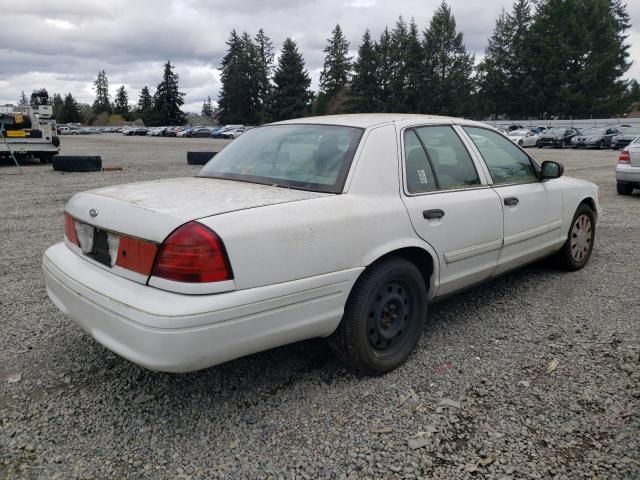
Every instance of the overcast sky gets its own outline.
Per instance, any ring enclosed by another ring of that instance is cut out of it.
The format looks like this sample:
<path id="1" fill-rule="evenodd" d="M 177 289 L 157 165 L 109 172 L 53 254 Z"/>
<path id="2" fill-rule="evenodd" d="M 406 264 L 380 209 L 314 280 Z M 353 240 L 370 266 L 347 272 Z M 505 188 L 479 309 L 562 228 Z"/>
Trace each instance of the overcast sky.
<path id="1" fill-rule="evenodd" d="M 335 24 L 340 23 L 354 53 L 367 26 L 377 38 L 385 25 L 392 26 L 400 14 L 407 19 L 414 17 L 421 30 L 425 28 L 441 0 L 330 0 L 316 1 L 288 0 L 69 0 L 0 0 L 0 104 L 16 103 L 22 89 L 28 96 L 34 88 L 46 87 L 50 94 L 71 92 L 81 102 L 92 103 L 95 96 L 91 85 L 98 71 L 104 69 L 109 79 L 111 95 L 123 83 L 129 93 L 130 103 L 136 103 L 140 88 L 149 84 L 152 94 L 162 75 L 162 66 L 169 58 L 180 76 L 180 87 L 186 94 L 184 110 L 199 112 L 203 101 L 208 95 L 216 100 L 220 86 L 218 68 L 226 48 L 225 41 L 232 28 L 254 35 L 261 26 L 274 43 L 278 51 L 287 35 L 295 39 L 302 52 L 316 88 L 323 59 L 322 50 Z M 478 57 L 482 55 L 494 27 L 496 18 L 502 8 L 511 9 L 511 0 L 448 0 L 467 48 Z M 636 59 L 626 77 L 640 79 L 640 0 L 630 0 L 628 6 L 633 25 L 629 37 L 631 59 Z"/>

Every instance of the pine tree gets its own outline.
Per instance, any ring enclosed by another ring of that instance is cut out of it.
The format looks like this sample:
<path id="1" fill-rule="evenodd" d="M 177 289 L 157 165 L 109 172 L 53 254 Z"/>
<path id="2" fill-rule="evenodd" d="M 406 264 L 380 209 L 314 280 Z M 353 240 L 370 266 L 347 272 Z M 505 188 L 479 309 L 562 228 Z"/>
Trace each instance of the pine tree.
<path id="1" fill-rule="evenodd" d="M 377 45 L 372 39 L 370 32 L 367 28 L 362 38 L 362 43 L 358 50 L 358 57 L 354 64 L 354 72 L 352 80 L 351 96 L 348 105 L 348 110 L 355 113 L 359 112 L 363 113 L 380 111 L 382 108 L 380 97 L 380 89 L 377 76 L 378 70 L 378 58 L 376 50 Z"/>
<path id="2" fill-rule="evenodd" d="M 508 49 L 509 55 L 509 77 L 507 86 L 507 112 L 512 119 L 526 118 L 531 104 L 530 91 L 526 86 L 527 76 L 527 51 L 530 45 L 529 33 L 533 19 L 530 5 L 528 0 L 516 0 L 511 14 L 507 16 L 507 28 L 511 36 Z"/>
<path id="3" fill-rule="evenodd" d="M 184 93 L 179 91 L 179 75 L 173 72 L 173 67 L 169 60 L 164 66 L 163 80 L 158 84 L 154 99 L 154 110 L 156 117 L 153 121 L 157 124 L 170 126 L 177 125 L 183 125 L 187 118 L 180 108 L 184 103 Z"/>
<path id="4" fill-rule="evenodd" d="M 534 107 L 539 115 L 545 113 L 563 118 L 613 115 L 624 109 L 624 83 L 620 78 L 629 69 L 629 47 L 626 43 L 625 31 L 629 28 L 629 16 L 625 6 L 620 0 L 593 0 L 586 2 L 579 0 L 547 1 L 538 4 L 531 28 L 527 53 L 527 88 L 534 92 Z"/>
<path id="5" fill-rule="evenodd" d="M 420 110 L 420 102 L 425 92 L 424 77 L 425 71 L 423 61 L 423 52 L 419 37 L 418 27 L 413 18 L 409 25 L 409 31 L 407 36 L 405 58 L 405 65 L 407 77 L 406 82 L 406 93 L 405 97 L 407 112 L 418 113 Z"/>
<path id="6" fill-rule="evenodd" d="M 22 89 L 18 103 L 19 106 L 25 106 L 29 105 L 29 101 L 23 90 Z"/>
<path id="7" fill-rule="evenodd" d="M 93 105 L 93 110 L 96 115 L 104 112 L 110 115 L 111 109 L 108 81 L 105 71 L 103 70 L 98 72 L 97 77 L 93 84 L 96 92 L 96 98 Z"/>
<path id="8" fill-rule="evenodd" d="M 349 51 L 349 43 L 343 35 L 340 25 L 338 23 L 332 32 L 331 38 L 327 39 L 328 44 L 323 51 L 325 55 L 323 68 L 320 74 L 320 79 L 319 92 L 317 106 L 317 112 L 322 114 L 327 113 L 340 113 L 342 106 L 338 104 L 344 95 L 344 91 L 349 84 L 352 68 L 351 59 L 348 55 Z"/>
<path id="9" fill-rule="evenodd" d="M 391 81 L 393 74 L 391 34 L 386 26 L 381 35 L 376 49 L 377 59 L 377 72 L 376 76 L 378 80 L 379 92 L 380 92 L 379 101 L 383 112 L 390 112 L 390 104 L 392 96 L 391 85 Z"/>
<path id="10" fill-rule="evenodd" d="M 213 110 L 212 101 L 210 96 L 209 95 L 205 101 L 204 101 L 202 106 L 201 115 L 207 117 L 212 117 L 213 115 Z"/>
<path id="11" fill-rule="evenodd" d="M 481 102 L 479 109 L 484 114 L 489 114 L 496 118 L 508 111 L 508 93 L 506 89 L 509 82 L 509 77 L 511 69 L 511 63 L 510 48 L 513 36 L 509 24 L 507 12 L 503 9 L 498 18 L 492 35 L 489 39 L 484 58 L 478 66 L 478 72 L 480 93 L 479 98 Z"/>
<path id="12" fill-rule="evenodd" d="M 113 112 L 120 115 L 124 116 L 128 116 L 130 110 L 129 107 L 128 96 L 124 84 L 118 88 L 114 102 Z"/>
<path id="13" fill-rule="evenodd" d="M 390 51 L 391 75 L 389 85 L 389 95 L 387 99 L 387 110 L 393 112 L 408 112 L 407 86 L 408 74 L 407 58 L 409 35 L 407 25 L 403 18 L 399 17 L 391 33 L 390 42 L 391 46 Z"/>
<path id="14" fill-rule="evenodd" d="M 81 117 L 79 106 L 77 102 L 74 98 L 70 92 L 65 96 L 62 111 L 62 116 L 65 123 L 78 123 L 82 122 L 82 115 Z"/>
<path id="15" fill-rule="evenodd" d="M 58 92 L 53 95 L 52 107 L 53 111 L 53 115 L 57 123 L 66 123 L 63 116 L 63 109 L 64 101 L 62 97 Z"/>
<path id="16" fill-rule="evenodd" d="M 138 103 L 136 109 L 139 114 L 141 114 L 152 109 L 153 107 L 153 99 L 149 91 L 148 86 L 144 86 L 141 90 L 139 97 Z"/>
<path id="17" fill-rule="evenodd" d="M 306 116 L 308 112 L 311 99 L 311 93 L 309 89 L 311 82 L 309 75 L 305 68 L 304 60 L 295 43 L 291 38 L 287 38 L 284 42 L 274 75 L 274 88 L 271 109 L 272 120 L 276 121 Z"/>
<path id="18" fill-rule="evenodd" d="M 429 113 L 457 116 L 465 115 L 471 109 L 471 97 L 473 90 L 473 76 L 474 56 L 467 53 L 463 43 L 463 34 L 456 31 L 456 22 L 449 6 L 443 1 L 432 17 L 429 28 L 424 32 L 424 44 L 426 75 L 427 85 L 425 90 L 432 93 L 425 98 L 425 106 Z"/>
<path id="19" fill-rule="evenodd" d="M 249 124 L 257 124 L 260 120 L 260 88 L 258 78 L 255 74 L 255 69 L 258 62 L 258 56 L 256 46 L 246 32 L 241 36 L 233 29 L 227 41 L 228 51 L 221 63 L 221 80 L 222 86 L 219 96 L 218 103 L 220 111 L 220 122 L 224 124 L 236 123 Z"/>
<path id="20" fill-rule="evenodd" d="M 258 123 L 262 123 L 270 121 L 269 114 L 273 86 L 271 82 L 274 58 L 274 48 L 272 43 L 261 28 L 255 38 L 256 59 L 255 74 L 257 81 L 257 97 Z"/>

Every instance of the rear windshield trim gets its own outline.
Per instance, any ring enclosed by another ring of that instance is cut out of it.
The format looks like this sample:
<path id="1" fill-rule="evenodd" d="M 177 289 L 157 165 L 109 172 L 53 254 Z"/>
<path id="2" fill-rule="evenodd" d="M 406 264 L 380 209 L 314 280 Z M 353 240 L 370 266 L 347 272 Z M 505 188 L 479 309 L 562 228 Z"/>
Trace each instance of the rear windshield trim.
<path id="1" fill-rule="evenodd" d="M 266 185 L 284 188 L 324 193 L 338 194 L 342 193 L 356 152 L 360 144 L 366 128 L 347 125 L 343 125 L 319 123 L 299 123 L 285 123 L 267 124 L 251 130 L 255 130 L 264 128 L 300 126 L 335 127 L 349 128 L 355 131 L 353 138 L 345 154 L 344 161 L 334 184 L 330 185 L 264 177 L 257 177 L 249 175 L 223 174 L 201 174 L 205 167 L 195 176 L 202 178 L 211 178 L 236 181 Z"/>

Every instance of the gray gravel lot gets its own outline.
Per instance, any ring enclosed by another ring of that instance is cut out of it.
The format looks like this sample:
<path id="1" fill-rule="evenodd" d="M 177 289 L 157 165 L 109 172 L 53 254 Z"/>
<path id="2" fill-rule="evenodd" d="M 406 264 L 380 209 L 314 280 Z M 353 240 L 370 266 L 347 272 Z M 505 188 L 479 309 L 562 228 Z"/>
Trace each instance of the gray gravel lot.
<path id="1" fill-rule="evenodd" d="M 540 263 L 434 305 L 417 351 L 403 367 L 381 378 L 357 378 L 334 360 L 323 340 L 312 340 L 251 356 L 203 371 L 179 375 L 150 372 L 117 357 L 81 332 L 47 300 L 41 270 L 43 250 L 63 237 L 63 205 L 73 193 L 98 186 L 193 174 L 200 168 L 186 165 L 185 150 L 218 150 L 226 142 L 207 139 L 134 138 L 105 134 L 88 137 L 62 137 L 63 154 L 102 154 L 104 166 L 123 166 L 123 172 L 62 174 L 36 162 L 24 167 L 25 176 L 5 162 L 0 168 L 0 478 L 68 479 L 113 478 L 281 478 L 285 479 L 348 478 L 640 478 L 640 194 L 625 198 L 615 194 L 614 168 L 617 151 L 530 150 L 539 160 L 558 159 L 566 165 L 566 174 L 597 182 L 603 194 L 595 251 L 586 269 L 569 275 Z"/>

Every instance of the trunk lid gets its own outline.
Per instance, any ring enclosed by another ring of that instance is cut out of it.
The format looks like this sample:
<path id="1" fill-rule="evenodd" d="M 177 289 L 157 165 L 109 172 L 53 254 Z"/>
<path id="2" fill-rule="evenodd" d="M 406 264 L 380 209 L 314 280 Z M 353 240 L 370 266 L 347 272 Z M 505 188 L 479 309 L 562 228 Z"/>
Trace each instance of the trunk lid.
<path id="1" fill-rule="evenodd" d="M 332 194 L 298 190 L 220 179 L 187 177 L 113 186 L 76 194 L 67 204 L 66 211 L 78 220 L 98 228 L 160 243 L 176 228 L 189 221 L 239 210 L 327 196 Z M 223 238 L 225 232 L 219 232 Z"/>

